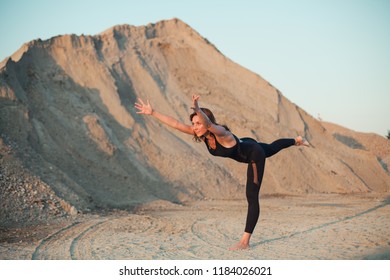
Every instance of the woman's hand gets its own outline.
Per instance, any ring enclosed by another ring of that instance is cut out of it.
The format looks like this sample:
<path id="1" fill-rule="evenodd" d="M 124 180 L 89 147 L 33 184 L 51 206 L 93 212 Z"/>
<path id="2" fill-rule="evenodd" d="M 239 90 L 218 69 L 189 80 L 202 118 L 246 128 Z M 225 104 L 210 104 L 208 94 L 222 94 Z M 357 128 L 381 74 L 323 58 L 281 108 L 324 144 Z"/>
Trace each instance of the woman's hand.
<path id="1" fill-rule="evenodd" d="M 148 99 L 146 103 L 145 104 L 141 98 L 138 98 L 139 102 L 138 104 L 136 101 L 135 106 L 135 108 L 140 111 L 136 112 L 137 114 L 141 114 L 152 115 L 153 113 L 153 109 Z"/>
<path id="2" fill-rule="evenodd" d="M 198 101 L 200 97 L 199 95 L 193 94 L 192 97 L 193 107 L 191 108 L 195 111 L 201 110 L 200 109 L 198 103 Z"/>

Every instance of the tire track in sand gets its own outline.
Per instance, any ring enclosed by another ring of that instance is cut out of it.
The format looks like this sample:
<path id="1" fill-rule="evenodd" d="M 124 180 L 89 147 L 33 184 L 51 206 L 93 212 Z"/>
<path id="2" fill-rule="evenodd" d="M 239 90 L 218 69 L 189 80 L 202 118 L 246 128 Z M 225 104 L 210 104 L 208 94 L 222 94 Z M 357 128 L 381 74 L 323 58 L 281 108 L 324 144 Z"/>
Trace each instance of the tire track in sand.
<path id="1" fill-rule="evenodd" d="M 115 259 L 138 258 L 145 258 L 145 255 L 137 255 L 138 251 L 143 252 L 145 244 L 143 241 L 147 235 L 152 234 L 160 229 L 162 225 L 156 220 L 146 216 L 133 215 L 123 216 L 111 216 L 106 220 L 96 224 L 78 235 L 71 244 L 72 259 Z"/>
<path id="2" fill-rule="evenodd" d="M 70 247 L 70 255 L 72 260 L 76 260 L 78 259 L 76 255 L 77 254 L 79 254 L 78 245 L 79 241 L 89 232 L 94 230 L 97 227 L 102 224 L 106 222 L 106 220 L 105 220 L 98 222 L 93 225 L 88 227 L 75 238 L 72 241 Z"/>
<path id="3" fill-rule="evenodd" d="M 88 231 L 92 228 L 98 224 L 102 223 L 104 221 L 94 219 L 86 222 L 76 222 L 70 225 L 59 230 L 53 234 L 46 238 L 42 240 L 35 250 L 32 255 L 32 260 L 47 259 L 56 259 L 65 260 L 72 259 L 72 243 L 80 237 L 83 233 Z"/>
<path id="4" fill-rule="evenodd" d="M 157 220 L 149 217 L 136 215 L 122 216 L 113 215 L 102 218 L 95 218 L 82 222 L 76 222 L 61 229 L 42 240 L 35 249 L 32 255 L 32 260 L 45 259 L 75 260 L 80 259 L 110 259 L 132 257 L 138 257 L 125 249 L 129 246 L 142 246 L 142 239 L 138 241 L 136 235 L 144 235 L 148 233 L 156 234 L 164 226 Z M 100 248 L 106 248 L 101 251 Z"/>
<path id="5" fill-rule="evenodd" d="M 212 246 L 219 249 L 225 249 L 221 244 L 217 245 L 215 242 L 216 240 L 221 241 L 226 237 L 220 234 L 217 237 L 216 234 L 217 232 L 215 231 L 216 225 L 216 221 L 212 219 L 200 219 L 193 222 L 193 223 L 191 227 L 191 233 L 199 240 L 210 246 Z"/>
<path id="6" fill-rule="evenodd" d="M 302 231 L 298 231 L 287 235 L 264 240 L 253 245 L 256 246 L 261 245 L 273 242 L 279 241 L 286 240 L 293 237 L 304 234 L 308 234 L 321 229 L 337 224 L 347 221 L 355 219 L 390 205 L 390 197 L 389 197 L 381 203 L 376 206 L 349 216 L 344 217 L 344 218 L 329 222 L 321 224 L 317 226 L 312 227 Z"/>

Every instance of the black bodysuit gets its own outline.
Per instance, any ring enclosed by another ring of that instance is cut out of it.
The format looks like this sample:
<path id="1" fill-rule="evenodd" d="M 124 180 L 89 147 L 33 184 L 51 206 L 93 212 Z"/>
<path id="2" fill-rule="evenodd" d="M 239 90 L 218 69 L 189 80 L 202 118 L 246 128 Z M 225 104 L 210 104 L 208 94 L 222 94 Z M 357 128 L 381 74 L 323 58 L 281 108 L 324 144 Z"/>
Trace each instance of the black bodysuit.
<path id="1" fill-rule="evenodd" d="M 272 156 L 281 150 L 289 147 L 295 145 L 295 139 L 279 139 L 270 144 L 261 143 L 251 138 L 243 138 L 239 139 L 234 135 L 233 135 L 236 140 L 236 145 L 230 148 L 223 147 L 215 138 L 216 148 L 214 149 L 210 148 L 206 137 L 205 142 L 210 153 L 215 156 L 231 158 L 239 162 L 248 163 L 246 189 L 246 196 L 248 203 L 248 208 L 245 231 L 252 234 L 258 220 L 260 212 L 259 197 L 260 188 L 263 176 L 265 164 L 265 159 Z"/>

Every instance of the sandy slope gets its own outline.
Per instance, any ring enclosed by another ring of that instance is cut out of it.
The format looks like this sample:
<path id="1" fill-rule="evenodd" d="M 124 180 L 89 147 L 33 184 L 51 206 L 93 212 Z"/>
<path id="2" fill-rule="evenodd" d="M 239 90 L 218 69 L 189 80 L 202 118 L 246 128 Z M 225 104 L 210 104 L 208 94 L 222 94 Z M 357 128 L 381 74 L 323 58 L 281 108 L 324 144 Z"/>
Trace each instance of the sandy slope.
<path id="1" fill-rule="evenodd" d="M 0 259 L 164 259 L 390 259 L 390 253 L 390 202 L 389 197 L 352 195 L 318 195 L 314 196 L 279 197 L 262 197 L 261 218 L 254 235 L 251 250 L 231 252 L 226 249 L 235 242 L 242 232 L 246 208 L 244 201 L 204 201 L 185 206 L 181 206 L 162 201 L 155 202 L 138 210 L 138 214 L 130 214 L 126 212 L 116 212 L 103 215 L 86 215 L 71 222 L 49 227 L 45 226 L 27 229 L 30 236 L 24 236 L 24 231 L 12 231 L 2 232 L 2 241 L 0 245 Z M 35 236 L 30 235 L 35 231 Z"/>

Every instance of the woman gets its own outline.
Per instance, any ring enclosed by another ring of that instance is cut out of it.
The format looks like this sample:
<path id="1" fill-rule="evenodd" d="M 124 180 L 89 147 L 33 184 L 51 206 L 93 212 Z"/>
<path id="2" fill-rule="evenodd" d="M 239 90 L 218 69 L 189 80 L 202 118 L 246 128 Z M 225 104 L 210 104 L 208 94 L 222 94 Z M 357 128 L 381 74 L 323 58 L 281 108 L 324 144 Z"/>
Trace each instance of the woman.
<path id="1" fill-rule="evenodd" d="M 237 161 L 248 164 L 246 188 L 246 196 L 248 203 L 248 207 L 245 230 L 241 240 L 234 246 L 229 250 L 237 250 L 249 248 L 250 239 L 259 217 L 260 212 L 259 197 L 260 188 L 263 176 L 265 163 L 265 159 L 275 154 L 281 150 L 294 145 L 299 146 L 304 145 L 309 147 L 309 143 L 300 136 L 294 139 L 280 139 L 270 144 L 259 143 L 251 138 L 245 138 L 239 139 L 231 132 L 227 126 L 219 125 L 216 121 L 212 112 L 206 108 L 200 108 L 198 102 L 200 95 L 192 95 L 194 113 L 189 116 L 193 126 L 184 124 L 171 117 L 162 114 L 154 110 L 149 102 L 144 103 L 141 99 L 134 104 L 139 114 L 151 115 L 163 123 L 184 133 L 194 135 L 195 140 L 205 142 L 207 148 L 212 155 L 231 158 Z"/>

